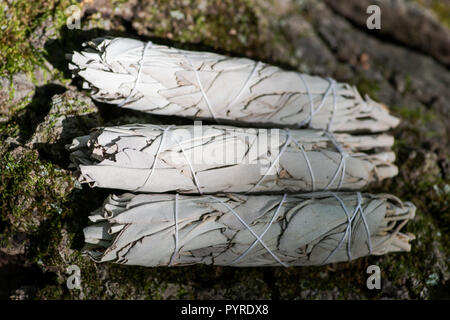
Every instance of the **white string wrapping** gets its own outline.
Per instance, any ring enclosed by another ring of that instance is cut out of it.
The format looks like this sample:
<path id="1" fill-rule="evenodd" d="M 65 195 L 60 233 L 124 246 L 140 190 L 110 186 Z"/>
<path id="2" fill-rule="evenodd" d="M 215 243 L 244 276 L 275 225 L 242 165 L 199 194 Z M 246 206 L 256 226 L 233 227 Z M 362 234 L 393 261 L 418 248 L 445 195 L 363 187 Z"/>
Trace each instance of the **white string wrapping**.
<path id="1" fill-rule="evenodd" d="M 165 136 L 169 130 L 174 126 L 172 125 L 170 125 L 164 129 L 162 128 L 159 129 L 163 130 L 163 131 L 161 135 L 161 141 L 158 148 L 153 161 L 150 172 L 146 178 L 144 182 L 141 186 L 134 190 L 134 192 L 136 192 L 140 190 L 143 186 L 145 186 L 148 181 L 152 175 L 154 171 L 159 155 L 162 149 L 163 143 L 164 145 L 164 140 Z"/>
<path id="2" fill-rule="evenodd" d="M 314 173 L 309 159 L 304 149 L 299 142 L 292 138 L 291 134 L 289 129 L 285 129 L 287 136 L 286 140 L 277 156 L 270 167 L 254 186 L 247 191 L 247 193 L 251 192 L 254 189 L 264 180 L 278 162 L 279 159 L 291 141 L 293 141 L 300 150 L 301 150 L 307 164 L 308 169 L 311 177 L 312 187 L 312 192 L 316 191 L 315 190 L 315 182 Z M 349 156 L 342 147 L 337 141 L 332 133 L 325 131 L 325 133 L 341 155 L 341 160 L 339 165 L 333 177 L 326 186 L 324 190 L 325 192 L 333 184 L 337 177 L 340 171 L 342 172 L 339 184 L 337 190 L 341 189 L 345 176 L 346 164 L 346 160 Z"/>
<path id="3" fill-rule="evenodd" d="M 368 97 L 363 98 L 355 87 L 346 83 L 338 83 L 333 80 L 286 70 L 246 58 L 229 57 L 209 52 L 191 52 L 156 44 L 145 43 L 135 39 L 119 38 L 98 38 L 86 43 L 90 50 L 72 53 L 69 68 L 74 75 L 84 78 L 83 88 L 93 89 L 91 97 L 97 101 L 114 104 L 148 113 L 195 118 L 207 118 L 250 123 L 261 125 L 270 121 L 270 126 L 288 127 L 307 126 L 323 130 L 332 129 L 338 132 L 352 132 L 366 130 L 373 132 L 383 132 L 398 125 L 399 120 L 391 115 L 383 105 L 372 100 Z M 135 79 L 135 85 L 129 96 L 126 90 L 131 79 Z M 136 67 L 139 63 L 140 71 L 136 77 Z M 153 58 L 144 62 L 144 56 Z M 328 98 L 333 92 L 333 99 Z M 303 101 L 307 104 L 303 109 Z"/>
<path id="4" fill-rule="evenodd" d="M 84 251 L 97 262 L 110 261 L 123 264 L 153 267 L 162 266 L 182 266 L 200 263 L 224 266 L 254 267 L 259 266 L 308 266 L 347 261 L 370 254 L 379 255 L 395 251 L 410 251 L 409 241 L 415 237 L 408 233 L 400 233 L 400 229 L 414 217 L 415 205 L 400 200 L 390 195 L 375 195 L 355 193 L 343 193 L 320 192 L 316 193 L 293 195 L 259 195 L 225 194 L 218 196 L 183 196 L 175 194 L 134 194 L 110 195 L 100 210 L 95 210 L 89 218 L 95 224 L 83 229 L 86 245 Z M 115 211 L 112 217 L 101 213 L 105 209 Z M 183 204 L 180 208 L 180 198 Z"/>
<path id="5" fill-rule="evenodd" d="M 364 224 L 367 235 L 368 240 L 367 242 L 368 244 L 369 254 L 372 254 L 372 249 L 371 236 L 369 228 L 363 211 L 362 206 L 362 196 L 361 192 L 357 192 L 358 204 L 357 209 L 361 210 L 360 211 L 361 217 Z"/>
<path id="6" fill-rule="evenodd" d="M 336 93 L 335 89 L 336 81 L 330 78 L 327 78 L 330 84 L 323 96 L 317 108 L 314 108 L 313 98 L 308 85 L 302 74 L 298 74 L 303 83 L 305 87 L 309 99 L 310 107 L 310 114 L 307 119 L 298 124 L 298 127 L 301 127 L 307 124 L 311 128 L 311 123 L 315 114 L 321 109 L 331 91 L 334 93 L 333 112 L 331 116 L 330 121 L 327 126 L 328 130 L 331 128 L 331 123 L 333 119 L 335 113 L 337 101 L 336 98 Z"/>
<path id="7" fill-rule="evenodd" d="M 260 236 L 261 240 L 262 238 L 269 229 L 273 223 L 276 219 L 281 208 L 283 204 L 286 199 L 287 194 L 284 194 L 282 199 L 279 204 L 272 218 L 263 232 L 262 232 Z M 230 265 L 232 265 L 238 262 L 248 254 L 258 242 L 259 241 L 255 240 L 250 247 L 246 250 L 238 257 L 229 264 Z"/>
<path id="8" fill-rule="evenodd" d="M 171 266 L 175 257 L 175 256 L 178 252 L 179 235 L 178 226 L 178 194 L 175 194 L 175 203 L 174 216 L 175 236 L 175 243 L 173 255 L 172 255 L 170 260 L 168 266 Z"/>
<path id="9" fill-rule="evenodd" d="M 118 104 L 119 107 L 121 107 L 128 103 L 130 98 L 135 94 L 137 87 L 139 83 L 145 58 L 145 54 L 147 50 L 152 44 L 152 42 L 150 41 L 146 43 L 146 44 L 143 48 L 142 56 L 139 62 L 139 66 L 137 75 L 133 86 L 132 89 L 129 94 L 125 100 Z"/>
<path id="10" fill-rule="evenodd" d="M 297 147 L 301 150 L 307 164 L 309 172 L 311 177 L 312 191 L 313 193 L 315 190 L 315 178 L 313 170 L 309 159 L 302 145 L 295 139 L 293 139 L 293 140 Z"/>
<path id="11" fill-rule="evenodd" d="M 366 231 L 369 254 L 372 254 L 371 234 L 362 207 L 362 196 L 360 192 L 356 192 L 357 200 L 357 204 L 351 217 L 346 206 L 340 197 L 334 193 L 330 193 L 340 204 L 347 218 L 347 225 L 344 234 L 336 247 L 327 257 L 323 262 L 324 265 L 338 251 L 347 237 L 347 249 L 348 261 L 352 260 L 351 248 L 352 230 L 352 223 L 359 212 Z M 285 267 L 289 267 L 288 263 L 283 263 L 265 244 L 262 240 L 263 237 L 275 220 L 286 198 L 287 194 L 284 194 L 282 199 L 279 204 L 270 221 L 259 237 L 250 227 L 231 207 L 221 200 L 215 197 L 209 196 L 222 204 L 235 215 L 242 224 L 255 236 L 256 240 L 238 257 L 228 264 L 232 265 L 237 263 L 247 255 L 254 247 L 258 242 L 262 245 L 276 261 Z M 178 193 L 175 196 L 175 216 L 174 220 L 175 226 L 175 247 L 174 252 L 169 263 L 169 267 L 171 265 L 175 255 L 178 250 L 178 223 L 177 219 L 178 215 Z M 311 196 L 311 197 L 324 194 L 324 193 L 317 194 L 306 194 L 303 196 Z"/>
<path id="12" fill-rule="evenodd" d="M 338 141 L 335 138 L 333 134 L 329 132 L 325 132 L 325 133 L 329 138 L 341 155 L 341 160 L 339 165 L 333 177 L 324 189 L 324 190 L 328 190 L 328 189 L 333 183 L 337 177 L 340 171 L 342 171 L 341 178 L 337 188 L 338 191 L 341 187 L 345 177 L 346 167 L 346 159 L 350 156 L 345 151 Z"/>
<path id="13" fill-rule="evenodd" d="M 182 152 L 184 157 L 190 168 L 195 184 L 198 190 L 199 194 L 203 194 L 202 193 L 199 182 L 198 181 L 196 173 L 191 162 L 185 152 L 184 149 L 181 144 L 180 141 L 176 140 L 176 142 L 180 148 Z M 174 140 L 173 138 L 172 140 Z"/>
<path id="14" fill-rule="evenodd" d="M 269 168 L 265 173 L 258 181 L 255 185 L 248 190 L 247 193 L 251 192 L 254 189 L 266 178 L 269 173 L 278 162 L 278 161 L 280 157 L 283 153 L 289 144 L 291 139 L 291 134 L 289 130 L 286 130 L 287 134 L 286 140 L 282 148 L 273 162 Z"/>
<path id="15" fill-rule="evenodd" d="M 278 191 L 283 192 L 311 192 L 323 190 L 335 191 L 344 189 L 349 190 L 360 190 L 374 181 L 379 181 L 396 175 L 398 171 L 393 162 L 395 154 L 389 149 L 394 140 L 384 135 L 379 137 L 366 136 L 332 135 L 324 131 L 310 130 L 286 130 L 280 134 L 278 130 L 254 129 L 248 130 L 229 126 L 213 125 L 199 128 L 191 125 L 173 127 L 162 136 L 165 126 L 138 124 L 100 128 L 86 136 L 75 138 L 68 148 L 71 152 L 71 162 L 81 170 L 80 181 L 89 183 L 93 186 L 142 192 L 167 192 L 198 193 L 198 188 L 204 193 L 233 192 L 246 193 Z M 166 134 L 178 138 L 171 131 L 187 133 L 179 142 L 172 141 Z M 184 172 L 192 167 L 195 177 L 187 180 Z M 125 174 L 134 177 L 126 180 L 119 178 Z M 171 179 L 167 181 L 166 174 L 170 175 Z"/>
<path id="16" fill-rule="evenodd" d="M 252 71 L 244 84 L 241 88 L 239 92 L 234 99 L 230 102 L 229 107 L 234 105 L 241 96 L 247 87 L 251 80 L 254 76 L 257 70 L 257 69 L 261 63 L 260 64 L 260 61 L 256 62 L 254 67 Z M 250 90 L 251 92 L 251 89 Z"/>
<path id="17" fill-rule="evenodd" d="M 272 218 L 260 236 L 257 236 L 255 232 L 249 227 L 232 208 L 225 203 L 219 199 L 212 196 L 209 197 L 220 202 L 236 216 L 239 220 L 256 238 L 256 239 L 248 249 L 243 252 L 243 253 L 229 264 L 232 265 L 236 263 L 246 256 L 253 248 L 258 242 L 262 244 L 265 249 L 275 258 L 275 260 L 285 267 L 289 266 L 285 263 L 284 263 L 262 242 L 262 238 L 269 229 L 275 220 L 286 198 L 287 194 L 284 194 L 282 199 L 279 204 Z M 174 236 L 175 240 L 175 244 L 174 251 L 169 262 L 168 266 L 172 265 L 174 258 L 178 251 L 179 236 L 178 225 L 178 194 L 175 194 L 175 203 L 174 218 L 175 234 Z"/>
<path id="18" fill-rule="evenodd" d="M 331 127 L 335 113 L 336 113 L 337 103 L 337 97 L 335 84 L 337 83 L 334 80 L 330 79 L 328 80 L 333 81 L 333 90 L 332 88 L 333 96 L 333 110 L 331 115 L 330 120 L 327 127 L 327 131 L 332 132 Z"/>
<path id="19" fill-rule="evenodd" d="M 164 139 L 167 133 L 174 125 L 170 125 L 165 128 L 159 128 L 163 131 L 161 135 L 161 141 L 158 147 L 154 160 L 152 164 L 150 173 L 149 173 L 144 182 L 140 187 L 135 190 L 134 191 L 134 192 L 138 191 L 144 186 L 145 186 L 148 181 L 152 175 L 154 171 L 157 160 L 162 149 L 162 147 L 164 143 Z M 202 193 L 196 174 L 191 162 L 186 154 L 184 149 L 181 144 L 180 141 L 176 140 L 172 137 L 171 136 L 171 140 L 177 143 L 180 148 L 185 159 L 191 171 L 196 186 L 199 192 L 199 194 L 203 194 Z"/>
<path id="20" fill-rule="evenodd" d="M 351 248 L 352 230 L 352 223 L 356 216 L 359 211 L 367 234 L 369 251 L 370 255 L 372 252 L 371 236 L 370 231 L 368 227 L 362 207 L 362 197 L 360 192 L 357 192 L 357 205 L 351 217 L 347 208 L 341 198 L 335 193 L 331 193 L 338 201 L 343 209 L 345 214 L 347 218 L 347 224 L 346 229 L 341 239 L 336 247 L 327 257 L 322 264 L 326 264 L 331 258 L 340 248 L 347 236 L 347 251 L 348 261 L 352 260 Z"/>
<path id="21" fill-rule="evenodd" d="M 240 221 L 250 232 L 256 239 L 268 252 L 278 263 L 285 267 L 288 267 L 288 265 L 280 260 L 267 246 L 262 240 L 253 230 L 231 207 L 220 199 L 213 196 L 208 196 L 211 198 L 215 200 L 220 202 L 222 204 Z"/>
<path id="22" fill-rule="evenodd" d="M 186 55 L 179 52 L 184 56 L 191 66 L 191 68 L 194 73 L 202 95 L 213 118 L 217 123 L 221 123 L 220 122 L 216 116 L 213 108 L 201 82 L 197 69 L 194 66 L 191 59 Z M 256 62 L 256 63 L 249 76 L 234 99 L 229 103 L 229 107 L 234 105 L 245 90 L 253 77 L 255 74 L 259 65 L 260 65 L 260 61 Z"/>
<path id="23" fill-rule="evenodd" d="M 192 70 L 194 73 L 200 89 L 204 99 L 205 99 L 207 106 L 211 114 L 211 115 L 216 122 L 218 121 L 213 108 L 204 89 L 202 84 L 198 73 L 191 60 L 188 56 L 189 55 L 184 55 L 184 56 L 191 66 Z M 182 54 L 181 51 L 180 54 Z"/>

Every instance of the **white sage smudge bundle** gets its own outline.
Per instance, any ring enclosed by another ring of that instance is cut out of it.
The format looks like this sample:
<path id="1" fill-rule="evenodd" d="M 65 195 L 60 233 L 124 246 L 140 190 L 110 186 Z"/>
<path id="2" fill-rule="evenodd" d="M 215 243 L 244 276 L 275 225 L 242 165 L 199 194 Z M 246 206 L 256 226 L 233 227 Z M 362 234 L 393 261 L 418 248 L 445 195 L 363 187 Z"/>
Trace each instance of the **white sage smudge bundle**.
<path id="1" fill-rule="evenodd" d="M 184 193 L 248 192 L 246 193 L 285 191 L 360 190 L 372 182 L 394 176 L 399 172 L 393 162 L 396 156 L 390 149 L 393 143 L 393 137 L 386 135 L 353 136 L 346 134 L 331 134 L 324 131 L 307 129 L 303 130 L 255 129 L 216 125 L 208 126 L 189 125 L 183 126 L 164 126 L 139 124 L 95 129 L 90 135 L 76 138 L 68 148 L 72 162 L 79 167 L 81 182 L 86 182 L 93 186 L 143 192 L 166 192 L 173 191 Z"/>
<path id="2" fill-rule="evenodd" d="M 102 207 L 91 214 L 90 219 L 94 224 L 84 229 L 86 246 L 85 251 L 97 262 L 111 261 L 121 264 L 147 266 L 180 266 L 200 263 L 227 266 L 305 266 L 347 261 L 371 254 L 380 255 L 390 252 L 410 250 L 409 242 L 415 236 L 399 232 L 402 228 L 415 214 L 414 204 L 403 202 L 391 195 L 371 195 L 358 193 L 319 193 L 300 195 L 263 195 L 255 196 L 232 194 L 214 196 L 184 196 L 176 194 L 124 194 L 120 196 L 109 195 Z"/>
<path id="3" fill-rule="evenodd" d="M 355 87 L 345 83 L 339 83 L 333 80 L 283 70 L 277 67 L 245 58 L 234 58 L 213 53 L 188 51 L 126 38 L 97 38 L 85 44 L 87 48 L 81 52 L 76 52 L 68 57 L 71 61 L 69 68 L 73 70 L 73 74 L 85 78 L 84 87 L 92 90 L 92 97 L 96 100 L 154 114 L 173 115 L 203 119 L 214 119 L 220 123 L 226 121 L 270 125 L 285 127 L 307 127 L 338 132 L 370 131 L 381 132 L 396 126 L 399 120 L 389 114 L 387 107 L 368 98 L 362 98 Z"/>

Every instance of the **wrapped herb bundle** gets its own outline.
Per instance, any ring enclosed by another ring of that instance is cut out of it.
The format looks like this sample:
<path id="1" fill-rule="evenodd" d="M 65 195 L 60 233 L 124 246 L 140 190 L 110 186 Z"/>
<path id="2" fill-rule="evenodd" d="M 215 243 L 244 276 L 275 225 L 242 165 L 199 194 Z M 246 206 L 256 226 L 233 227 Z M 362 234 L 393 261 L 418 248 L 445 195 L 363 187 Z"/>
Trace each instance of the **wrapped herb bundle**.
<path id="1" fill-rule="evenodd" d="M 217 196 L 183 196 L 176 194 L 124 194 L 120 196 L 109 195 L 102 207 L 91 214 L 90 219 L 94 224 L 84 229 L 86 246 L 85 251 L 97 262 L 111 261 L 122 264 L 146 266 L 180 266 L 200 263 L 228 266 L 295 266 L 318 265 L 350 260 L 371 254 L 378 255 L 390 252 L 410 250 L 409 242 L 415 236 L 399 232 L 402 228 L 415 214 L 414 204 L 403 202 L 393 196 L 363 194 L 359 193 L 319 193 L 300 195 L 247 195 L 229 194 Z"/>
<path id="2" fill-rule="evenodd" d="M 245 58 L 234 58 L 212 53 L 187 51 L 126 38 L 98 38 L 85 44 L 89 46 L 83 51 L 69 56 L 71 62 L 68 67 L 73 70 L 73 74 L 84 78 L 84 88 L 92 89 L 92 97 L 96 100 L 154 114 L 173 115 L 203 119 L 214 119 L 220 123 L 226 121 L 300 128 L 307 127 L 338 132 L 370 131 L 378 132 L 387 130 L 398 125 L 398 119 L 389 114 L 387 107 L 372 100 L 368 97 L 362 98 L 355 87 L 328 79 L 283 70 L 277 67 Z"/>
<path id="3" fill-rule="evenodd" d="M 397 168 L 393 163 L 395 155 L 390 149 L 393 143 L 393 138 L 387 135 L 353 136 L 346 134 L 332 134 L 318 130 L 308 130 L 248 129 L 217 125 L 209 126 L 163 126 L 140 124 L 95 129 L 89 136 L 75 138 L 69 148 L 72 162 L 80 168 L 80 182 L 86 182 L 93 186 L 143 192 L 166 192 L 173 191 L 184 193 L 246 192 L 248 193 L 286 191 L 359 190 L 374 181 L 397 175 Z"/>

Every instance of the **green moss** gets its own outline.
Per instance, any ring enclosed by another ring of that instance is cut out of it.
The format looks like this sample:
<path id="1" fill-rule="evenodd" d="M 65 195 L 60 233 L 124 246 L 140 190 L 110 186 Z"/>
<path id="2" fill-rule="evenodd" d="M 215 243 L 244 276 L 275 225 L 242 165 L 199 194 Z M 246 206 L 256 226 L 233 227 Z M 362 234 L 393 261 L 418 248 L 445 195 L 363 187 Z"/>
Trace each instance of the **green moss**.
<path id="1" fill-rule="evenodd" d="M 0 109 L 2 114 L 10 115 L 25 108 L 31 102 L 34 91 L 30 91 L 27 95 L 14 104 L 11 103 L 16 93 L 16 88 L 14 87 L 13 76 L 18 73 L 24 72 L 34 85 L 38 85 L 37 75 L 35 71 L 39 70 L 39 78 L 43 78 L 44 83 L 38 84 L 42 85 L 52 79 L 58 79 L 63 83 L 67 83 L 69 79 L 65 79 L 62 71 L 55 69 L 49 69 L 46 57 L 47 53 L 43 46 L 41 38 L 45 33 L 44 38 L 53 32 L 57 35 L 62 26 L 66 23 L 67 16 L 64 10 L 71 5 L 77 4 L 77 0 L 49 0 L 37 1 L 17 0 L 10 3 L 6 1 L 0 1 L 0 28 L 2 35 L 0 39 L 0 76 L 9 79 L 9 88 L 2 88 L 9 95 L 9 99 L 0 99 Z"/>
<path id="2" fill-rule="evenodd" d="M 12 121 L 7 121 L 5 122 L 1 122 L 0 125 L 0 146 L 4 146 L 4 140 L 8 137 L 17 137 L 20 131 L 20 127 L 19 126 L 16 122 Z M 1 152 L 1 147 L 0 149 L 0 154 Z"/>
<path id="3" fill-rule="evenodd" d="M 412 79 L 410 74 L 408 73 L 405 78 L 405 87 L 403 91 L 403 94 L 408 93 L 412 91 Z"/>
<path id="4" fill-rule="evenodd" d="M 432 5 L 432 9 L 436 14 L 442 23 L 446 25 L 446 26 L 450 28 L 450 6 L 447 4 L 439 0 L 434 0 Z"/>
<path id="5" fill-rule="evenodd" d="M 415 125 L 422 124 L 430 123 L 432 121 L 436 118 L 436 114 L 432 110 L 428 110 L 418 106 L 392 105 L 391 109 L 395 114 Z"/>
<path id="6" fill-rule="evenodd" d="M 394 148 L 398 156 L 398 163 L 400 172 L 404 172 L 402 176 L 397 177 L 384 186 L 388 192 L 396 194 L 402 198 L 412 201 L 417 206 L 416 218 L 406 226 L 405 231 L 416 235 L 416 239 L 412 244 L 412 250 L 410 254 L 404 254 L 386 255 L 380 259 L 380 267 L 385 271 L 385 275 L 398 286 L 407 284 L 411 298 L 428 298 L 433 295 L 434 285 L 429 281 L 430 277 L 434 278 L 438 277 L 440 281 L 449 276 L 448 261 L 445 257 L 449 255 L 450 251 L 448 247 L 442 246 L 450 240 L 448 230 L 450 218 L 450 188 L 442 176 L 437 160 L 432 153 L 425 153 L 411 143 L 410 139 L 415 139 L 411 133 L 403 132 L 406 138 L 400 139 Z"/>
<path id="7" fill-rule="evenodd" d="M 72 179 L 70 175 L 54 167 L 52 164 L 43 162 L 38 159 L 36 152 L 23 149 L 23 154 L 15 155 L 11 153 L 7 153 L 0 156 L 0 173 L 1 177 L 0 192 L 0 200 L 3 213 L 1 219 L 9 227 L 2 233 L 3 239 L 9 233 L 21 232 L 30 233 L 36 232 L 40 224 L 53 216 L 61 215 L 68 200 L 66 196 L 72 185 Z"/>
<path id="8" fill-rule="evenodd" d="M 353 83 L 357 88 L 360 93 L 363 97 L 367 95 L 373 99 L 378 99 L 377 94 L 380 90 L 380 86 L 379 81 L 369 79 L 362 75 L 359 75 L 353 82 Z"/>
<path id="9" fill-rule="evenodd" d="M 439 0 L 427 0 L 429 1 L 421 0 L 416 0 L 418 3 L 426 7 L 436 14 L 441 23 L 448 27 L 450 27 L 450 6 L 445 1 Z"/>
<path id="10" fill-rule="evenodd" d="M 171 39 L 186 43 L 200 43 L 216 48 L 226 49 L 227 51 L 240 52 L 244 51 L 250 48 L 255 48 L 259 46 L 257 17 L 254 12 L 254 4 L 246 0 L 233 1 L 229 0 L 223 1 L 215 1 L 214 4 L 209 3 L 205 8 L 200 8 L 199 3 L 194 1 L 186 3 L 185 1 L 152 1 L 151 0 L 143 2 L 143 7 L 148 8 L 149 13 L 147 13 L 145 18 L 136 18 L 135 21 L 151 30 L 154 35 Z"/>
<path id="11" fill-rule="evenodd" d="M 398 254 L 386 255 L 378 260 L 379 266 L 383 272 L 383 276 L 391 281 L 394 285 L 399 287 L 406 284 L 409 289 L 410 298 L 416 299 L 429 297 L 433 284 L 428 281 L 430 277 L 444 278 L 444 273 L 448 273 L 447 266 L 439 264 L 440 255 L 445 253 L 445 248 L 441 245 L 446 242 L 439 230 L 436 223 L 428 212 L 424 212 L 419 208 L 415 220 L 409 223 L 406 230 L 415 234 L 417 239 L 412 243 L 412 251 L 408 254 Z M 426 261 L 426 263 L 418 263 L 422 262 Z"/>
<path id="12" fill-rule="evenodd" d="M 51 21 L 52 27 L 56 30 L 65 23 L 65 16 L 64 9 L 70 5 L 76 3 L 76 1 L 70 0 L 59 1 L 55 0 L 31 1 L 23 0 L 18 0 L 11 3 L 4 1 L 0 3 L 0 29 L 2 32 L 2 36 L 0 40 L 0 76 L 11 76 L 16 73 L 21 71 L 31 74 L 37 65 L 44 69 L 44 50 L 33 45 L 33 34 L 40 28 L 45 27 L 44 25 L 47 20 Z"/>

